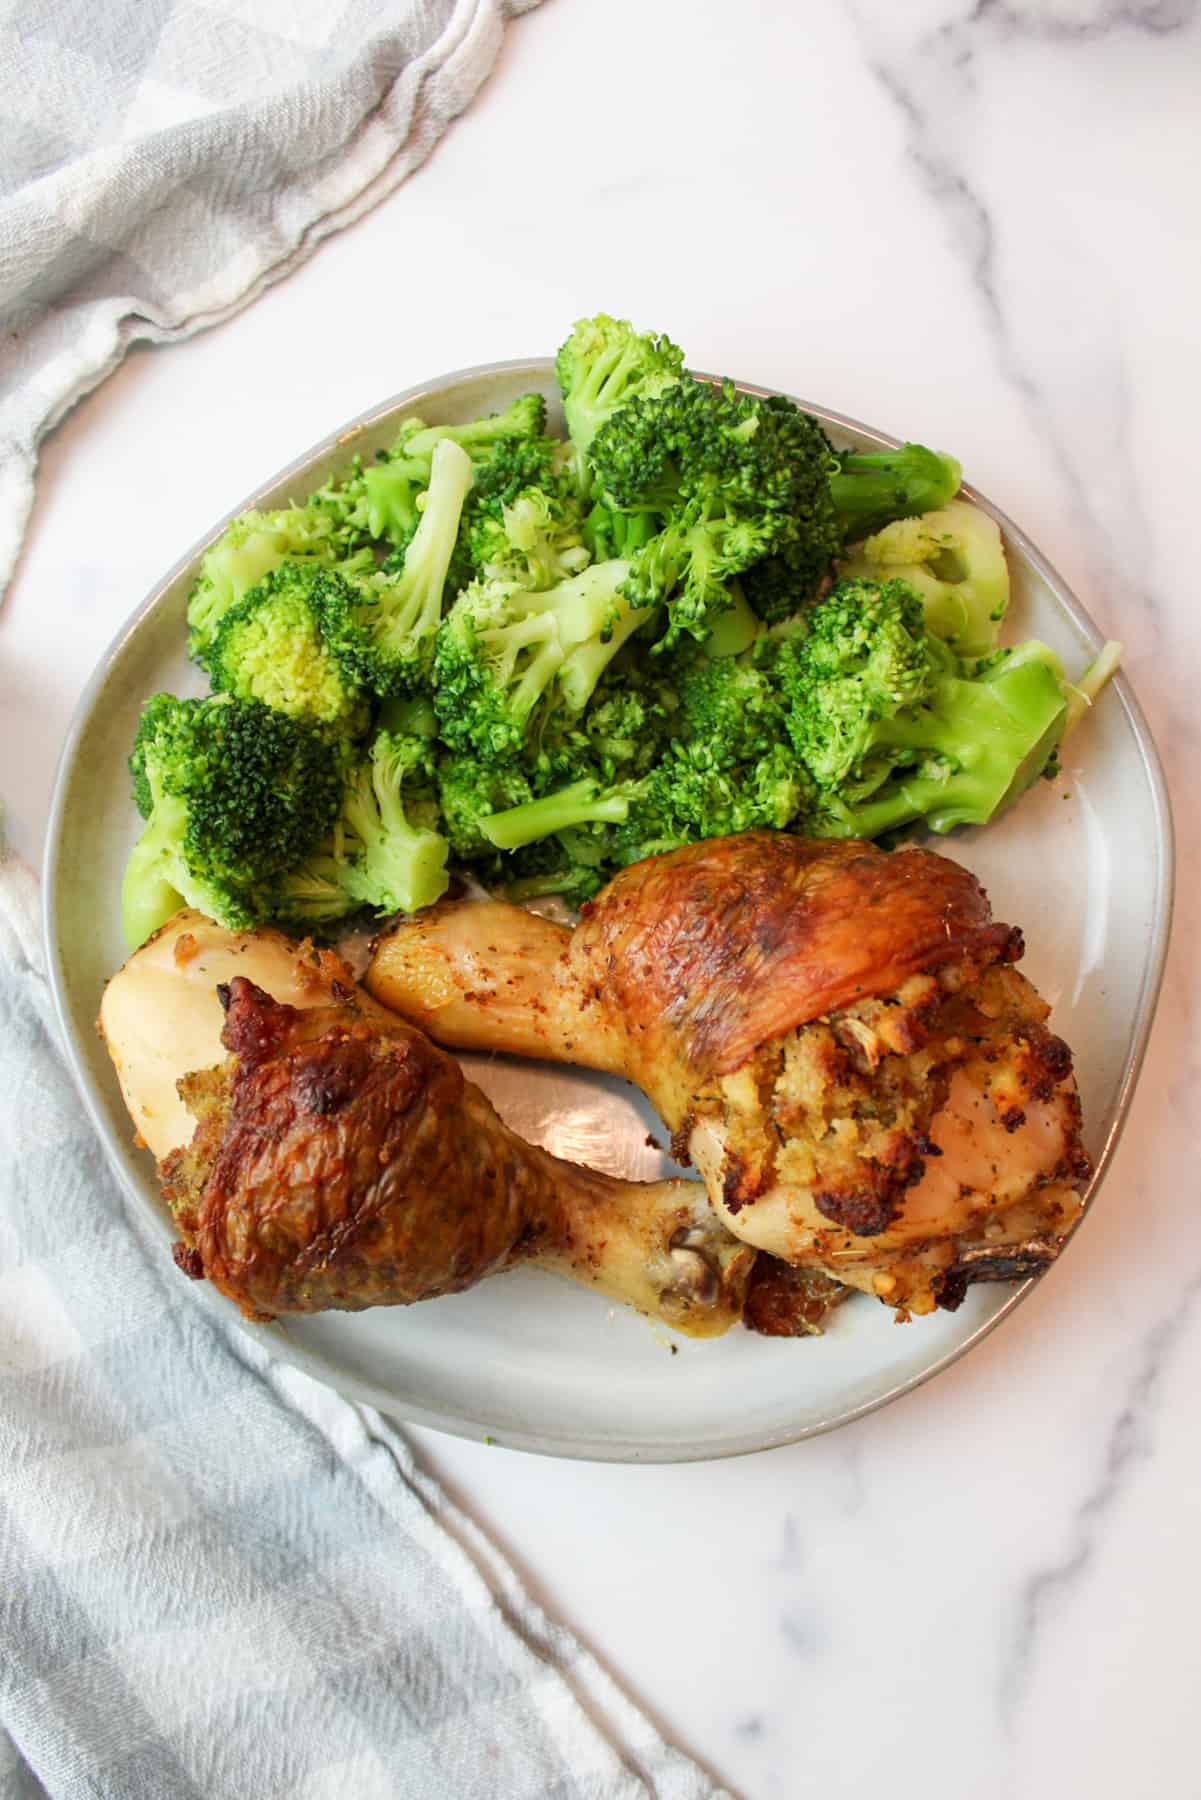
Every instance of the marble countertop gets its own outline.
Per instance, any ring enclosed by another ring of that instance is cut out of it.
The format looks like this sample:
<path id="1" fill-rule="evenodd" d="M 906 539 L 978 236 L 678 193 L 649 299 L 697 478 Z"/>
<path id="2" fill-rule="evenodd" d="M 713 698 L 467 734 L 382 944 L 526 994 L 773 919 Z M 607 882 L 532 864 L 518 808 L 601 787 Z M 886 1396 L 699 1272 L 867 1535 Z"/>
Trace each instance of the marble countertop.
<path id="1" fill-rule="evenodd" d="M 1196 1792 L 1197 1386 L 1201 1379 L 1201 1196 L 1194 1142 L 1201 1092 L 1197 972 L 1201 615 L 1194 590 L 1201 249 L 1196 228 L 1198 6 L 1190 0 L 762 0 L 756 4 L 554 0 L 513 27 L 498 73 L 415 179 L 235 321 L 169 351 L 138 351 L 46 444 L 30 538 L 0 621 L 0 743 L 10 835 L 31 858 L 41 850 L 55 759 L 86 677 L 125 617 L 179 552 L 254 485 L 344 419 L 436 370 L 552 349 L 573 317 L 603 308 L 670 331 L 696 364 L 786 389 L 959 454 L 969 478 L 1025 526 L 1125 653 L 1174 787 L 1180 856 L 1175 949 L 1130 1125 L 1085 1232 L 1012 1321 L 930 1386 L 830 1437 L 735 1462 L 663 1468 L 569 1465 L 416 1432 L 428 1464 L 508 1550 L 547 1606 L 581 1633 L 675 1738 L 743 1796 L 889 1793 L 894 1799 Z"/>

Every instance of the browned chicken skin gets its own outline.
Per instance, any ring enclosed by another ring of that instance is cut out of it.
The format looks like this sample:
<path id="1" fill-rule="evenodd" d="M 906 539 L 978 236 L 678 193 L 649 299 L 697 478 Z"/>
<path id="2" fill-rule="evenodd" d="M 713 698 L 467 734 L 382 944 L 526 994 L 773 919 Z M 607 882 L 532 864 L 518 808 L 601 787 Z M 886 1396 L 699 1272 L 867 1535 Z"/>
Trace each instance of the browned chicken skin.
<path id="1" fill-rule="evenodd" d="M 130 959 L 106 990 L 100 1021 L 130 1109 L 158 1156 L 159 1178 L 181 1234 L 176 1260 L 192 1276 L 208 1278 L 250 1317 L 414 1302 L 463 1290 L 489 1275 L 527 1261 L 570 1277 L 693 1336 L 717 1336 L 739 1320 L 756 1252 L 724 1230 L 696 1181 L 624 1182 L 561 1160 L 510 1132 L 452 1057 L 357 989 L 340 958 L 270 933 L 230 933 L 193 913 L 181 913 Z M 296 1004 L 276 1000 L 250 976 L 256 973 Z"/>
<path id="2" fill-rule="evenodd" d="M 695 1163 L 730 1231 L 785 1262 L 874 1293 L 903 1312 L 959 1303 L 968 1280 L 1026 1274 L 1050 1261 L 1077 1215 L 1087 1169 L 1069 1049 L 1046 1029 L 1047 1006 L 1012 965 L 1023 951 L 1019 932 L 992 921 L 986 894 L 966 869 L 933 852 L 752 833 L 690 847 L 629 867 L 588 905 L 575 931 L 497 902 L 445 903 L 395 927 L 380 941 L 366 982 L 370 991 L 450 1046 L 497 1049 L 607 1069 L 636 1081 L 670 1127 L 677 1156 Z"/>
<path id="3" fill-rule="evenodd" d="M 683 1329 L 707 1335 L 737 1319 L 753 1255 L 714 1231 L 693 1182 L 623 1183 L 556 1158 L 511 1133 L 456 1062 L 401 1019 L 386 1027 L 352 1002 L 302 1009 L 279 1003 L 242 976 L 227 988 L 226 1064 L 185 1078 L 181 1092 L 200 1122 L 189 1147 L 169 1154 L 159 1173 L 183 1240 L 181 1267 L 207 1278 L 251 1316 L 410 1303 L 459 1291 L 520 1262 L 534 1260 L 611 1291 Z"/>

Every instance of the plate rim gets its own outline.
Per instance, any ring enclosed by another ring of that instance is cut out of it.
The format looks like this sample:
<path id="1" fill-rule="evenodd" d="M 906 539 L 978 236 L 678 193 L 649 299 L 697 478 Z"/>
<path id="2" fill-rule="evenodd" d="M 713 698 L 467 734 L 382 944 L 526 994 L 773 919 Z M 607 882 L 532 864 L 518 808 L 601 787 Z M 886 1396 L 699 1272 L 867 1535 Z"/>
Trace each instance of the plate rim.
<path id="1" fill-rule="evenodd" d="M 541 382 L 554 375 L 554 358 L 536 357 L 487 362 L 432 376 L 367 408 L 290 461 L 230 510 L 161 576 L 118 628 L 77 699 L 55 768 L 42 862 L 42 922 L 48 973 L 59 1028 L 72 1078 L 120 1188 L 164 1242 L 171 1234 L 160 1209 L 130 1177 L 99 1094 L 77 1045 L 67 997 L 67 978 L 59 931 L 58 884 L 64 853 L 63 834 L 67 792 L 78 744 L 113 666 L 140 625 L 234 519 L 325 458 L 341 450 L 351 456 L 355 440 L 402 408 L 410 410 L 460 384 L 525 373 Z M 465 1418 L 404 1401 L 268 1327 L 246 1321 L 215 1296 L 194 1291 L 194 1298 L 258 1342 L 268 1353 L 332 1387 L 352 1402 L 371 1406 L 393 1418 L 463 1439 L 561 1459 L 652 1465 L 721 1460 L 808 1440 L 859 1420 L 926 1384 L 967 1354 L 1014 1314 L 1041 1277 L 1017 1283 L 1006 1299 L 961 1342 L 875 1396 L 794 1429 L 751 1433 L 718 1447 L 669 1445 L 654 1449 L 586 1436 L 547 1438 L 531 1431 L 505 1431 L 494 1437 Z M 1150 953 L 1143 975 L 1109 1130 L 1096 1158 L 1079 1217 L 1055 1262 L 1057 1267 L 1092 1208 L 1124 1130 L 1150 1038 L 1170 944 L 1175 884 L 1175 832 L 1165 772 L 1149 724 L 1124 669 L 1109 684 L 1121 705 L 1149 781 L 1159 864 L 1153 898 Z M 961 491 L 996 521 L 1032 566 L 1079 633 L 1098 651 L 1105 637 L 1072 588 L 1024 530 L 973 485 L 964 482 Z M 787 395 L 826 426 L 856 434 L 887 448 L 903 441 L 837 410 Z M 737 380 L 739 390 L 761 398 L 783 391 Z M 689 370 L 697 380 L 720 380 L 708 371 Z"/>

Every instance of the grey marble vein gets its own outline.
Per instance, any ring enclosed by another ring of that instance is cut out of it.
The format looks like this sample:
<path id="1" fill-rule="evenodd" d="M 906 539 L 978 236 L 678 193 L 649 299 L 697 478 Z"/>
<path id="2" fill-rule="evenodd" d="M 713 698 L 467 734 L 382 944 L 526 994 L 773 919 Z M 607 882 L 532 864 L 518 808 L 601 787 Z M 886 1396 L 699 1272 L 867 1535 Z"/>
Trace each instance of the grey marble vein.
<path id="1" fill-rule="evenodd" d="M 1024 5 L 1013 0 L 978 0 L 970 21 L 988 20 L 1008 35 L 1027 37 L 1041 42 L 1076 43 L 1089 42 L 1123 29 L 1159 36 L 1176 32 L 1198 16 L 1198 0 L 1145 0 L 1144 4 L 1115 4 L 1100 0 L 1094 5 L 1085 0 L 1074 6 L 1049 7 L 1044 0 L 1028 0 Z"/>
<path id="2" fill-rule="evenodd" d="M 927 195 L 943 214 L 950 243 L 967 270 L 1004 379 L 1018 397 L 1061 482 L 1091 550 L 1099 581 L 1153 618 L 1160 606 L 1151 579 L 1153 537 L 1130 433 L 1132 377 L 1106 272 L 1075 257 L 1063 267 L 1079 271 L 1079 317 L 1086 325 L 1096 366 L 1094 389 L 1104 419 L 1089 441 L 1081 436 L 1076 406 L 1056 401 L 1053 372 L 1038 369 L 1039 346 L 1024 344 L 1007 307 L 999 225 L 981 182 L 970 173 L 953 140 L 969 134 L 976 81 L 983 59 L 1003 50 L 1007 38 L 1029 34 L 1064 44 L 1102 35 L 1121 26 L 1166 32 L 1169 15 L 1176 30 L 1199 16 L 1197 0 L 1170 5 L 1081 7 L 1071 19 L 1002 0 L 979 0 L 972 15 L 908 35 L 873 6 L 851 9 L 858 23 L 867 66 L 903 119 L 908 159 Z M 1120 510 L 1111 505 L 1113 494 L 1121 494 Z M 1016 221 L 1005 219 L 1012 240 Z"/>
<path id="3" fill-rule="evenodd" d="M 1096 1560 L 1106 1521 L 1127 1490 L 1135 1470 L 1153 1455 L 1155 1414 L 1164 1374 L 1195 1319 L 1201 1299 L 1201 1271 L 1185 1287 L 1170 1314 L 1156 1323 L 1143 1339 L 1135 1367 L 1109 1431 L 1098 1475 L 1073 1514 L 1070 1540 L 1058 1558 L 1033 1571 L 1023 1582 L 1014 1628 L 1002 1662 L 998 1694 L 1001 1723 L 1011 1733 L 1031 1680 L 1045 1624 L 1060 1610 Z"/>

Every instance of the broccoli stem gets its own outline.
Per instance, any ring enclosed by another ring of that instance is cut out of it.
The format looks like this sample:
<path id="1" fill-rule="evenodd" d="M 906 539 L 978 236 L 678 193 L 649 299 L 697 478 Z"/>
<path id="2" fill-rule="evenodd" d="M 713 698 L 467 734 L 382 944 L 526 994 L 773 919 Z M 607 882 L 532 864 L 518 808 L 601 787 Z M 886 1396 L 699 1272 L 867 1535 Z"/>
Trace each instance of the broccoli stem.
<path id="1" fill-rule="evenodd" d="M 1062 736 L 1067 707 L 1059 661 L 1048 647 L 1033 640 L 976 679 L 940 676 L 930 703 L 880 722 L 872 735 L 878 746 L 909 749 L 923 759 L 913 771 L 892 775 L 876 794 L 856 806 L 834 802 L 832 816 L 823 827 L 824 835 L 874 837 L 920 818 L 934 831 L 942 834 L 960 825 L 983 825 L 1016 799 L 1043 773 Z"/>
<path id="2" fill-rule="evenodd" d="M 495 650 L 497 657 L 497 685 L 507 690 L 507 703 L 514 716 L 523 723 L 528 719 L 563 662 L 563 652 L 552 617 L 545 613 L 532 613 L 510 625 L 482 631 L 479 635 L 480 643 Z M 526 651 L 533 652 L 517 674 L 518 658 Z"/>
<path id="3" fill-rule="evenodd" d="M 343 821 L 362 846 L 362 865 L 352 865 L 345 878 L 349 890 L 356 898 L 381 910 L 416 911 L 440 898 L 449 883 L 445 870 L 448 841 L 435 831 L 412 825 L 405 813 L 403 785 L 407 771 L 406 755 L 386 738 L 378 739 L 368 770 L 364 769 L 349 789 L 343 808 Z"/>
<path id="4" fill-rule="evenodd" d="M 840 469 L 830 477 L 830 495 L 846 541 L 871 535 L 893 521 L 943 507 L 959 489 L 962 469 L 955 459 L 914 443 L 874 453 L 843 452 L 839 456 Z"/>
<path id="5" fill-rule="evenodd" d="M 121 895 L 121 912 L 123 933 L 128 950 L 134 951 L 186 904 L 184 898 L 167 878 L 167 842 L 160 820 L 151 820 L 134 847 L 124 873 Z"/>
<path id="6" fill-rule="evenodd" d="M 710 631 L 702 646 L 705 655 L 712 660 L 740 655 L 756 641 L 762 630 L 761 623 L 747 602 L 740 583 L 735 579 L 730 580 L 729 587 L 732 603 L 729 608 L 713 613 Z"/>
<path id="7" fill-rule="evenodd" d="M 1069 685 L 1066 717 L 1060 743 L 1064 741 L 1091 708 L 1099 694 L 1119 669 L 1123 651 L 1122 643 L 1110 640 L 1106 642 L 1101 651 L 1076 682 Z"/>
<path id="8" fill-rule="evenodd" d="M 596 822 L 623 823 L 628 816 L 630 796 L 602 790 L 596 780 L 582 779 L 548 795 L 481 818 L 480 830 L 495 847 L 502 850 L 516 849 L 575 826 Z"/>
<path id="9" fill-rule="evenodd" d="M 441 616 L 443 591 L 456 544 L 462 508 L 473 479 L 472 461 L 465 451 L 451 439 L 443 439 L 435 446 L 425 504 L 417 529 L 407 548 L 402 572 L 394 585 L 382 596 L 380 637 L 396 654 L 433 637 Z"/>

